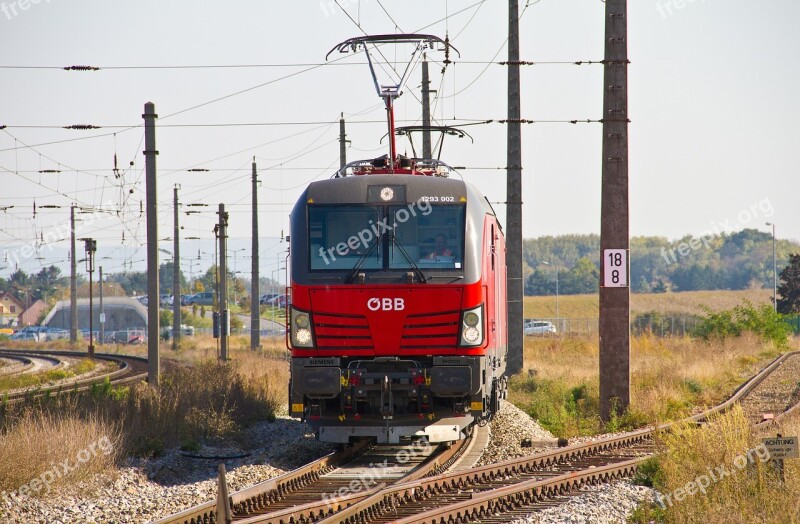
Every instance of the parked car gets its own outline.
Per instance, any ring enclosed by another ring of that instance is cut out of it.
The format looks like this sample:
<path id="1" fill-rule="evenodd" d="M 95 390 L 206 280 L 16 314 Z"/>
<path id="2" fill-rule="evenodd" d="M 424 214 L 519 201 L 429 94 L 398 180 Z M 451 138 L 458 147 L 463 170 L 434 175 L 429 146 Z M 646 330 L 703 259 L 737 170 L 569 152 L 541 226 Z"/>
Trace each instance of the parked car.
<path id="1" fill-rule="evenodd" d="M 181 336 L 195 336 L 195 327 L 184 324 L 181 324 L 180 330 L 181 332 Z M 173 326 L 170 325 L 163 328 L 163 332 L 164 331 L 169 334 L 170 338 L 171 338 L 173 330 Z"/>
<path id="2" fill-rule="evenodd" d="M 268 305 L 269 301 L 280 295 L 279 293 L 269 293 L 261 296 L 259 300 L 260 304 L 264 305 Z"/>
<path id="3" fill-rule="evenodd" d="M 70 335 L 69 330 L 54 328 L 46 328 L 46 330 L 43 334 L 40 334 L 40 340 L 45 340 L 49 341 L 51 340 L 68 339 Z"/>
<path id="4" fill-rule="evenodd" d="M 37 333 L 29 332 L 17 332 L 9 337 L 10 340 L 20 340 L 37 341 L 39 340 L 39 336 Z"/>
<path id="5" fill-rule="evenodd" d="M 183 306 L 189 305 L 187 301 L 189 297 L 190 297 L 194 296 L 190 294 L 182 294 L 180 298 L 180 304 Z"/>
<path id="6" fill-rule="evenodd" d="M 287 304 L 287 299 L 286 295 L 281 294 L 268 300 L 267 305 L 280 308 L 285 308 Z"/>
<path id="7" fill-rule="evenodd" d="M 187 305 L 194 305 L 192 304 L 209 306 L 213 305 L 214 301 L 214 293 L 210 292 L 200 292 L 202 293 L 197 293 L 187 298 Z"/>
<path id="8" fill-rule="evenodd" d="M 526 321 L 524 327 L 524 335 L 534 335 L 555 334 L 557 331 L 556 327 L 550 322 L 546 321 Z"/>

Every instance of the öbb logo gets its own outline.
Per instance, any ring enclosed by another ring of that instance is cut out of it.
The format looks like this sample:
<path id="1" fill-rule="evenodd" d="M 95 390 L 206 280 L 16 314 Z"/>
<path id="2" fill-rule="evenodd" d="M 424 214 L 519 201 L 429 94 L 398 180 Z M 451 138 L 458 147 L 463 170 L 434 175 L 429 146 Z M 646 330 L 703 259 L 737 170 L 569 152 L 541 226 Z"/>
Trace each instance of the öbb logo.
<path id="1" fill-rule="evenodd" d="M 367 306 L 370 311 L 401 311 L 405 309 L 404 298 L 370 298 L 367 302 Z"/>

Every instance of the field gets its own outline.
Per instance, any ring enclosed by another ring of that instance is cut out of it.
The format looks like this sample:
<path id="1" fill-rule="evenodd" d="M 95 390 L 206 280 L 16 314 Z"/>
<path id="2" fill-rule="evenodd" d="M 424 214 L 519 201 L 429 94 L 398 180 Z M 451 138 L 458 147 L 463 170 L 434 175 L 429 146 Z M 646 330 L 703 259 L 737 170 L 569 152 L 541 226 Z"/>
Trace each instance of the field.
<path id="1" fill-rule="evenodd" d="M 667 316 L 672 315 L 677 316 L 703 313 L 699 306 L 704 305 L 716 311 L 733 307 L 745 300 L 749 300 L 755 305 L 762 303 L 770 303 L 772 291 L 767 289 L 751 289 L 732 291 L 727 290 L 709 291 L 698 291 L 671 293 L 657 293 L 631 294 L 631 317 L 648 312 L 655 311 Z M 588 295 L 562 295 L 558 296 L 560 318 L 597 318 L 599 313 L 599 297 L 596 293 Z M 556 318 L 556 296 L 533 296 L 524 298 L 524 318 Z"/>
<path id="2" fill-rule="evenodd" d="M 750 333 L 741 337 L 705 342 L 687 337 L 657 337 L 649 335 L 631 337 L 631 409 L 624 419 L 613 421 L 611 426 L 602 426 L 599 417 L 599 342 L 597 336 L 526 337 L 524 371 L 511 379 L 510 400 L 526 411 L 557 436 L 568 437 L 641 426 L 646 424 L 678 419 L 703 406 L 715 405 L 728 396 L 743 382 L 781 352 L 770 343 L 765 343 Z M 800 346 L 795 340 L 794 347 Z"/>

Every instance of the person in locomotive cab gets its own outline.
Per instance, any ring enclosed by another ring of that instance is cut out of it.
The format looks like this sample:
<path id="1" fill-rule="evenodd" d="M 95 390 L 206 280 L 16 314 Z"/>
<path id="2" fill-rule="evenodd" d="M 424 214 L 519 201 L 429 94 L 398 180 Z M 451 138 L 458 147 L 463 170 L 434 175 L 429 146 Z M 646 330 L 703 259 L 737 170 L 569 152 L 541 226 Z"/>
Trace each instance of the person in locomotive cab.
<path id="1" fill-rule="evenodd" d="M 453 257 L 453 252 L 447 246 L 447 239 L 446 235 L 439 233 L 435 238 L 435 243 L 434 250 L 426 257 L 429 259 L 434 260 L 438 257 Z"/>

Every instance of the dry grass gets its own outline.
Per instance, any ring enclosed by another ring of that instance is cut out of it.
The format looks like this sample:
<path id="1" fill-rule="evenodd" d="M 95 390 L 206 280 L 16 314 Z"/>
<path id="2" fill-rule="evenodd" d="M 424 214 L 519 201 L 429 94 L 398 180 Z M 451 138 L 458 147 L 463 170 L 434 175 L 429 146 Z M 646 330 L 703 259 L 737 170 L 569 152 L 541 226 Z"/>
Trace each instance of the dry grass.
<path id="1" fill-rule="evenodd" d="M 120 442 L 124 452 L 139 455 L 157 455 L 167 447 L 179 445 L 187 449 L 196 449 L 202 442 L 224 439 L 246 444 L 246 428 L 255 422 L 273 419 L 278 411 L 284 410 L 287 401 L 288 365 L 285 359 L 285 350 L 251 352 L 246 337 L 231 339 L 230 362 L 218 363 L 214 339 L 210 337 L 187 338 L 181 351 L 173 352 L 166 343 L 161 347 L 162 371 L 160 385 L 154 388 L 145 383 L 124 387 L 115 387 L 107 383 L 95 386 L 90 392 L 31 400 L 25 405 L 0 405 L 0 427 L 10 435 L 24 430 L 26 417 L 32 412 L 43 418 L 57 416 L 76 423 L 86 417 L 119 421 Z M 107 346 L 102 347 L 103 352 L 146 355 L 146 348 L 139 346 Z M 20 442 L 10 442 L 8 452 L 12 454 Z M 31 464 L 30 472 L 35 475 L 41 464 Z M 0 485 L 5 481 L 4 473 L 0 471 Z M 54 440 L 54 436 L 42 435 L 43 439 Z"/>
<path id="2" fill-rule="evenodd" d="M 69 368 L 61 368 L 49 370 L 41 373 L 23 373 L 0 377 L 0 391 L 40 386 L 51 384 L 64 380 L 77 377 L 86 373 L 94 371 L 96 367 L 96 363 L 88 359 L 84 359 Z"/>
<path id="3" fill-rule="evenodd" d="M 769 456 L 760 445 L 762 435 L 757 435 L 740 409 L 736 408 L 729 413 L 716 417 L 700 430 L 694 425 L 683 426 L 663 436 L 661 456 L 647 467 L 649 478 L 661 494 L 661 505 L 638 509 L 636 522 L 652 522 L 722 524 L 748 524 L 753 522 L 781 524 L 798 522 L 800 518 L 800 465 L 797 460 L 785 460 L 785 485 L 779 482 L 770 463 L 765 461 Z M 782 427 L 784 434 L 798 435 L 800 421 L 796 418 Z M 729 475 L 721 475 L 722 466 Z"/>
<path id="4" fill-rule="evenodd" d="M 718 403 L 730 394 L 741 383 L 777 354 L 778 350 L 750 335 L 707 343 L 686 338 L 662 338 L 643 336 L 631 337 L 631 409 L 627 416 L 613 424 L 628 426 L 677 419 L 700 407 Z M 522 373 L 512 379 L 511 400 L 531 414 L 557 435 L 566 437 L 581 434 L 591 434 L 605 429 L 614 430 L 618 427 L 602 427 L 599 420 L 599 345 L 597 337 L 564 337 L 542 338 L 525 337 L 525 366 Z"/>
<path id="5" fill-rule="evenodd" d="M 705 305 L 715 311 L 732 308 L 747 299 L 755 305 L 770 303 L 771 290 L 759 289 L 737 291 L 718 290 L 714 291 L 699 291 L 668 293 L 643 293 L 631 294 L 631 317 L 653 311 L 668 315 L 695 315 L 702 314 L 699 305 Z M 564 318 L 597 318 L 599 310 L 599 298 L 597 294 L 587 295 L 559 295 L 559 317 Z M 524 297 L 524 318 L 555 318 L 555 296 Z"/>
<path id="6" fill-rule="evenodd" d="M 74 484 L 95 474 L 112 470 L 122 454 L 120 426 L 97 417 L 80 418 L 70 414 L 51 414 L 39 411 L 25 413 L 13 426 L 0 434 L 0 488 L 8 493 L 15 492 L 19 494 L 26 492 L 35 495 L 45 495 L 52 487 Z"/>

